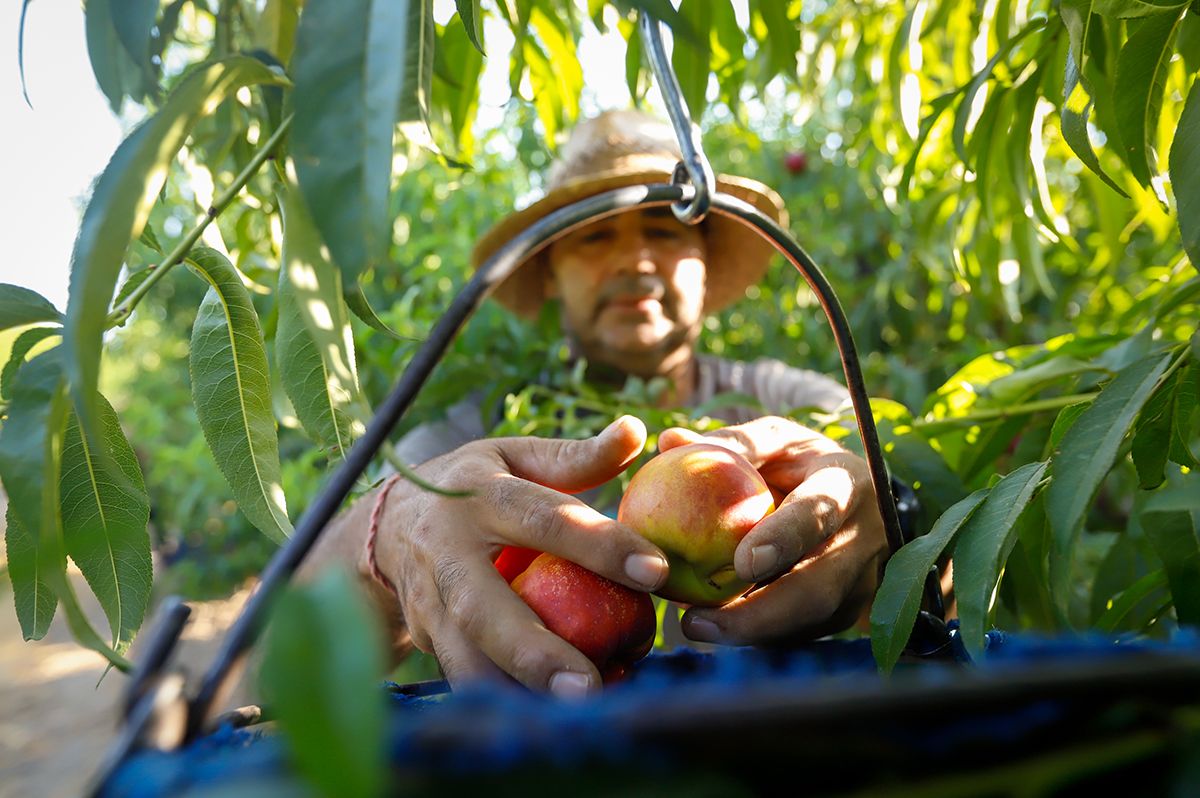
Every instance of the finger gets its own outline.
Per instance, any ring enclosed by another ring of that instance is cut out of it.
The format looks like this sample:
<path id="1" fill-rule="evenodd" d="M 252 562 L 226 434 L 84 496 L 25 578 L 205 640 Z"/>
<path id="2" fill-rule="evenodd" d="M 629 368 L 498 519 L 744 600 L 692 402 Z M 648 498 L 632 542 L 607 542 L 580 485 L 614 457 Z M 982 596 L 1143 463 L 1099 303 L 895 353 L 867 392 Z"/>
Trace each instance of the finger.
<path id="1" fill-rule="evenodd" d="M 658 438 L 658 448 L 661 453 L 679 446 L 696 443 L 710 442 L 702 434 L 686 428 L 674 427 L 662 431 Z"/>
<path id="2" fill-rule="evenodd" d="M 485 495 L 492 513 L 494 528 L 498 535 L 511 543 L 560 556 L 612 580 L 638 590 L 651 591 L 661 586 L 668 577 L 668 561 L 657 547 L 632 529 L 604 515 L 577 499 L 546 487 L 507 475 L 498 475 L 491 483 Z"/>
<path id="3" fill-rule="evenodd" d="M 688 610 L 681 621 L 685 636 L 697 641 L 733 645 L 747 645 L 793 639 L 813 639 L 848 628 L 868 605 L 875 590 L 878 547 L 864 535 L 852 531 L 837 536 L 820 554 L 802 562 L 786 574 L 765 587 L 718 608 Z"/>
<path id="4" fill-rule="evenodd" d="M 507 675 L 494 663 L 452 623 L 445 621 L 439 626 L 438 633 L 433 639 L 433 651 L 444 676 L 454 689 L 469 682 L 485 681 L 502 683 L 508 681 Z"/>
<path id="5" fill-rule="evenodd" d="M 499 576 L 485 556 L 465 560 L 444 559 L 435 564 L 434 573 L 438 591 L 446 610 L 446 618 L 466 639 L 503 671 L 531 689 L 551 692 L 563 697 L 577 697 L 599 689 L 602 683 L 598 670 L 581 652 L 548 630 L 539 618 Z"/>
<path id="6" fill-rule="evenodd" d="M 736 548 L 734 564 L 738 577 L 746 581 L 758 582 L 788 571 L 807 554 L 815 550 L 846 523 L 866 495 L 873 495 L 871 485 L 854 469 L 828 466 L 813 473 L 783 499 L 779 507 L 750 530 Z"/>
<path id="7" fill-rule="evenodd" d="M 717 429 L 702 436 L 701 441 L 723 446 L 743 456 L 758 469 L 778 460 L 805 462 L 818 455 L 844 451 L 838 444 L 828 437 L 788 419 L 772 416 L 767 416 L 742 424 Z"/>
<path id="8" fill-rule="evenodd" d="M 641 453 L 646 441 L 645 424 L 635 417 L 626 415 L 617 419 L 596 436 L 582 440 L 569 440 L 526 437 L 497 439 L 492 442 L 513 475 L 569 493 L 578 493 L 605 483 L 619 474 Z"/>

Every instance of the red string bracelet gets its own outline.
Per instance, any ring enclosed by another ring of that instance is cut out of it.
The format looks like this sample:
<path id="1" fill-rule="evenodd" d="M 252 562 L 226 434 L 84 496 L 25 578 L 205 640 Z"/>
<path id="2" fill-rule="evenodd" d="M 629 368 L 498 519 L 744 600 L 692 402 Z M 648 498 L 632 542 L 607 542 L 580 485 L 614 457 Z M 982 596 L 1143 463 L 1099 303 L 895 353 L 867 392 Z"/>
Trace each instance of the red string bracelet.
<path id="1" fill-rule="evenodd" d="M 370 575 L 380 584 L 399 602 L 400 598 L 397 588 L 391 579 L 379 568 L 376 557 L 376 542 L 380 517 L 388 494 L 397 481 L 401 478 L 401 474 L 394 474 L 385 480 L 375 497 L 369 523 L 368 532 L 365 544 L 366 554 Z"/>

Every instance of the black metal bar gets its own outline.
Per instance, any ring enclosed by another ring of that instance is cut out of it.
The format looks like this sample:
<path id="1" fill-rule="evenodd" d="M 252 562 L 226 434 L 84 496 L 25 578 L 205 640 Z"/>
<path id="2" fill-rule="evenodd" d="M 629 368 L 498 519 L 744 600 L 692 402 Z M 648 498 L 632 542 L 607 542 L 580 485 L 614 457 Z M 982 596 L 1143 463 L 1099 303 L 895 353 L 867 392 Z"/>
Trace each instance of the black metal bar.
<path id="1" fill-rule="evenodd" d="M 661 23 L 643 10 L 639 14 L 639 33 L 663 98 L 683 156 L 682 164 L 695 191 L 694 197 L 688 202 L 674 202 L 671 207 L 676 218 L 687 224 L 697 224 L 708 214 L 716 187 L 715 175 L 692 126 L 689 111 L 678 82 L 666 54 L 661 34 Z M 675 178 L 674 183 L 682 182 Z"/>
<path id="2" fill-rule="evenodd" d="M 125 692 L 123 711 L 127 719 L 137 702 L 161 672 L 182 633 L 192 609 L 178 596 L 173 595 L 165 599 L 156 614 L 156 622 L 152 627 L 153 633 L 149 635 L 138 661 L 138 665 Z"/>

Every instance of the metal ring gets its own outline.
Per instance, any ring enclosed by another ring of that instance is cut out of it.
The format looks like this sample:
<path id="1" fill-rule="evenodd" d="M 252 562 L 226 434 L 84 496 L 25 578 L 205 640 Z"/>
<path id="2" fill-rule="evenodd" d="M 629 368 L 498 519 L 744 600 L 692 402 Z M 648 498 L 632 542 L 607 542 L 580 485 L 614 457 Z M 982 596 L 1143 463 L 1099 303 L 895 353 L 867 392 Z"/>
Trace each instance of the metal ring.
<path id="1" fill-rule="evenodd" d="M 649 56 L 652 71 L 664 100 L 683 158 L 676 170 L 671 183 L 679 185 L 690 185 L 695 192 L 690 201 L 678 201 L 670 205 L 674 214 L 682 223 L 694 225 L 702 221 L 710 209 L 712 196 L 716 191 L 715 175 L 690 122 L 690 115 L 678 82 L 666 54 L 661 34 L 661 22 L 642 10 L 639 14 L 639 31 L 645 49 Z"/>

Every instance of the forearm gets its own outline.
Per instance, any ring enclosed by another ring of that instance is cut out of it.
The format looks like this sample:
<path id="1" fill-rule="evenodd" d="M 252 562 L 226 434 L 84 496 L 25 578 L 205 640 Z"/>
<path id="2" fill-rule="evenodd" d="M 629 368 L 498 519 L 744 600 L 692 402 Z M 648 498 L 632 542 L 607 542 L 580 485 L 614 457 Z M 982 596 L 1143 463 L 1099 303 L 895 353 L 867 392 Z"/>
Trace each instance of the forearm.
<path id="1" fill-rule="evenodd" d="M 305 582 L 329 567 L 340 567 L 346 569 L 356 577 L 386 625 L 387 638 L 394 664 L 412 651 L 413 647 L 399 602 L 372 574 L 366 551 L 366 544 L 371 516 L 380 488 L 359 498 L 355 503 L 338 514 L 329 524 L 299 570 L 297 578 Z"/>

